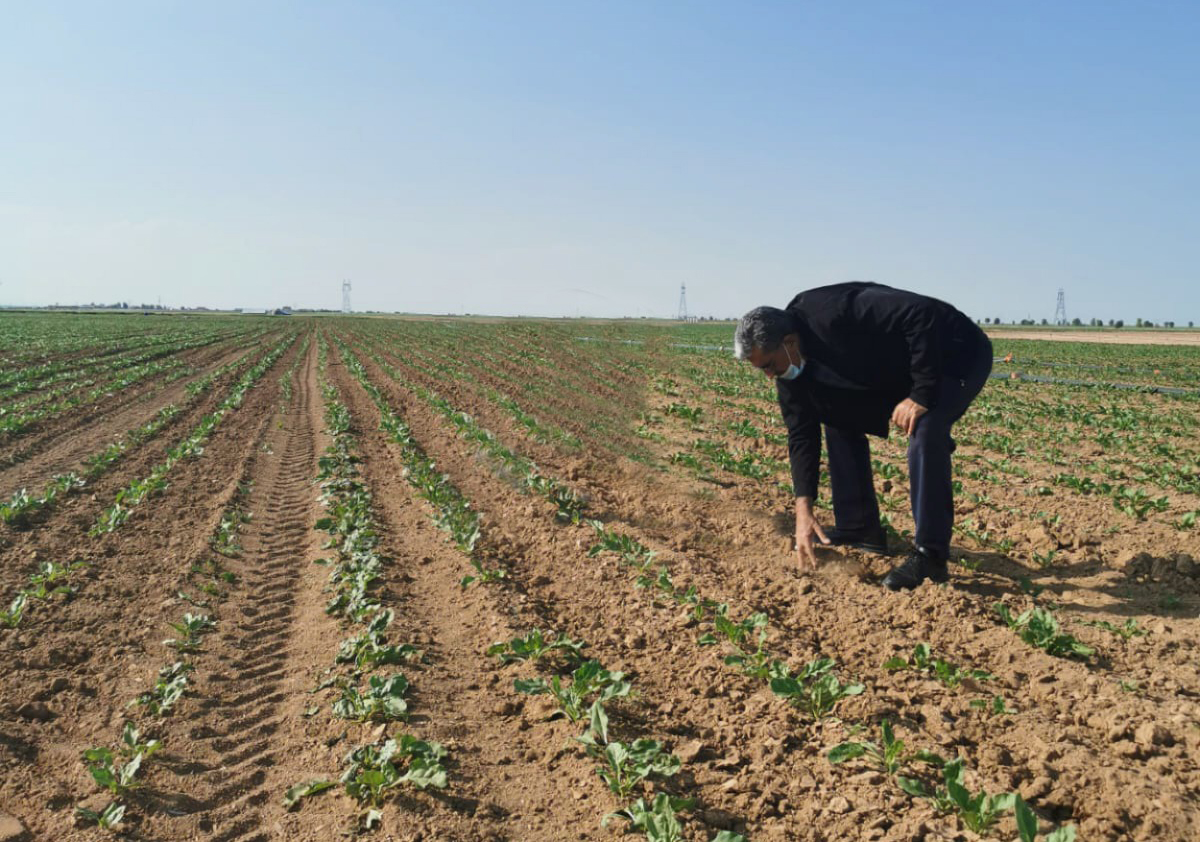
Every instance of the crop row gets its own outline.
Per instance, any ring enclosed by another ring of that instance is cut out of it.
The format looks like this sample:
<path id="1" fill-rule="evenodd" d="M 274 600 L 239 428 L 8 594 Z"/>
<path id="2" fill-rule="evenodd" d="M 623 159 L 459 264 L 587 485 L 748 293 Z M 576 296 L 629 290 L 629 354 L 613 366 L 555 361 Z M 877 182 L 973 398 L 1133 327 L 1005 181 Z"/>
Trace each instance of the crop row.
<path id="1" fill-rule="evenodd" d="M 340 402 L 336 388 L 325 379 L 326 347 L 323 337 L 319 344 L 319 368 L 327 429 L 333 441 L 319 460 L 321 500 L 327 512 L 314 526 L 330 536 L 326 546 L 336 551 L 329 579 L 330 598 L 325 612 L 363 630 L 344 639 L 337 650 L 333 674 L 319 685 L 318 689 L 333 687 L 340 695 L 332 704 L 332 716 L 357 723 L 407 721 L 409 681 L 402 672 L 378 673 L 374 670 L 421 658 L 421 652 L 410 644 L 394 644 L 388 636 L 395 612 L 379 603 L 376 593 L 386 560 L 378 553 L 377 529 L 372 514 L 371 494 L 358 472 L 349 409 Z M 381 808 L 386 799 L 403 787 L 444 789 L 447 785 L 446 750 L 439 744 L 404 733 L 385 735 L 371 743 L 357 746 L 346 755 L 345 768 L 339 780 L 311 779 L 290 787 L 284 797 L 284 808 L 296 809 L 304 799 L 340 785 L 363 808 L 351 833 L 375 829 L 382 820 Z"/>
<path id="2" fill-rule="evenodd" d="M 31 494 L 24 488 L 18 490 L 9 501 L 0 504 L 0 522 L 17 527 L 26 526 L 36 513 L 52 508 L 62 496 L 81 489 L 105 473 L 115 465 L 132 449 L 149 441 L 208 392 L 216 382 L 232 372 L 239 370 L 247 364 L 255 352 L 251 352 L 188 385 L 187 390 L 188 401 L 180 405 L 171 404 L 163 408 L 149 421 L 137 427 L 85 460 L 85 469 L 82 474 L 75 472 L 55 476 L 40 493 Z"/>
<path id="3" fill-rule="evenodd" d="M 628 696 L 633 686 L 622 673 L 606 670 L 598 661 L 581 658 L 583 645 L 561 635 L 542 646 L 543 633 L 538 630 L 488 649 L 488 654 L 498 656 L 504 664 L 526 661 L 536 662 L 546 654 L 565 654 L 562 674 L 513 682 L 518 693 L 552 696 L 560 705 L 561 714 L 573 722 L 587 721 L 587 729 L 576 739 L 589 756 L 598 761 L 597 774 L 618 799 L 627 799 L 644 780 L 672 778 L 682 766 L 678 758 L 666 752 L 660 742 L 647 738 L 618 740 L 610 736 L 607 703 Z M 407 476 L 420 495 L 435 505 L 434 522 L 446 529 L 479 575 L 463 579 L 464 586 L 476 581 L 496 581 L 507 576 L 487 569 L 475 552 L 481 533 L 477 515 L 445 475 L 440 475 L 416 442 L 408 428 L 393 414 L 381 392 L 370 381 L 364 368 L 345 344 L 340 345 L 345 366 L 374 400 L 383 417 L 382 427 L 401 448 Z M 580 499 L 538 473 L 532 462 L 511 452 L 465 414 L 453 411 L 445 400 L 422 388 L 419 395 L 454 423 L 460 434 L 473 441 L 509 471 L 522 471 L 524 487 L 538 489 L 538 478 L 560 495 L 556 516 L 563 521 L 579 523 Z M 622 818 L 652 842 L 678 842 L 683 838 L 678 812 L 694 807 L 695 801 L 660 792 L 648 801 L 642 797 L 603 818 L 605 825 L 613 818 Z M 721 830 L 712 842 L 744 842 L 744 836 Z M 561 502 L 570 500 L 565 511 Z"/>
<path id="4" fill-rule="evenodd" d="M 134 481 L 117 493 L 113 503 L 99 517 L 89 534 L 96 535 L 112 532 L 127 521 L 134 508 L 150 496 L 165 489 L 167 475 L 182 459 L 199 457 L 203 453 L 204 445 L 212 434 L 230 414 L 241 406 L 247 392 L 296 340 L 293 333 L 283 339 L 237 381 L 223 401 L 211 412 L 204 416 L 200 421 L 184 438 L 168 451 L 164 461 L 155 466 L 146 477 Z"/>
<path id="5" fill-rule="evenodd" d="M 203 651 L 203 638 L 216 628 L 217 621 L 213 610 L 224 596 L 222 586 L 235 584 L 236 577 L 224 569 L 217 556 L 193 562 L 188 575 L 208 598 L 197 598 L 179 590 L 178 598 L 207 613 L 185 612 L 178 622 L 168 623 L 174 635 L 161 643 L 173 652 L 169 661 L 159 670 L 154 684 L 131 701 L 128 706 L 140 708 L 142 715 L 160 721 L 171 714 L 187 690 L 199 656 Z M 149 738 L 140 724 L 131 719 L 126 721 L 115 749 L 103 745 L 83 752 L 83 761 L 93 781 L 107 796 L 105 805 L 88 806 L 87 802 L 77 807 L 75 815 L 79 822 L 115 832 L 120 831 L 128 810 L 127 799 L 141 788 L 147 763 L 164 745 L 160 739 Z M 241 524 L 249 521 L 249 516 L 241 510 L 239 500 L 247 495 L 249 486 L 241 484 L 211 539 L 213 550 L 228 557 L 240 554 L 236 533 Z"/>

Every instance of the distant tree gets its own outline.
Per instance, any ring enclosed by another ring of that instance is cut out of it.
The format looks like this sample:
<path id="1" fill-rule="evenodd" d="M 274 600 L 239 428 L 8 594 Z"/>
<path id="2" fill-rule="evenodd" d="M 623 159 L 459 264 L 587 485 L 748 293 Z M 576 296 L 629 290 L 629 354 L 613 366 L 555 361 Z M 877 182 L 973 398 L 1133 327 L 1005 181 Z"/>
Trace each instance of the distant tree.
<path id="1" fill-rule="evenodd" d="M 1082 322 L 1080 318 L 1076 317 L 1071 322 L 1072 326 L 1082 326 Z"/>
<path id="2" fill-rule="evenodd" d="M 1113 325 L 1116 328 L 1123 328 L 1124 324 L 1123 320 L 1122 320 L 1117 319 Z"/>
<path id="3" fill-rule="evenodd" d="M 1020 320 L 1020 325 L 1025 326 L 1031 326 L 1035 324 L 1034 320 L 1029 318 Z M 1044 324 L 1044 319 L 1043 322 Z"/>
<path id="4" fill-rule="evenodd" d="M 1173 321 L 1165 321 L 1163 324 L 1164 327 L 1170 328 L 1174 328 L 1175 326 L 1175 322 Z"/>
<path id="5" fill-rule="evenodd" d="M 1048 320 L 1044 318 L 1041 321 L 1041 325 L 1045 326 L 1049 324 Z"/>
<path id="6" fill-rule="evenodd" d="M 1193 320 L 1188 322 L 1188 327 L 1191 328 L 1195 327 L 1194 326 Z"/>
<path id="7" fill-rule="evenodd" d="M 1139 317 L 1136 321 L 1136 327 L 1143 327 L 1144 323 L 1143 319 Z"/>
<path id="8" fill-rule="evenodd" d="M 993 324 L 999 325 L 1001 322 L 999 318 L 998 317 L 993 320 Z"/>

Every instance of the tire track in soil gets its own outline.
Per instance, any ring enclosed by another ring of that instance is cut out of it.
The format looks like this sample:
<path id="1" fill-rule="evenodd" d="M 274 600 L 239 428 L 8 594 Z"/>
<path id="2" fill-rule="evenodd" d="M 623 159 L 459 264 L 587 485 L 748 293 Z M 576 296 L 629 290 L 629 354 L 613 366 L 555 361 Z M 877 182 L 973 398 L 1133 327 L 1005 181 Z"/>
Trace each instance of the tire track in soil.
<path id="1" fill-rule="evenodd" d="M 219 842 L 269 839 L 262 808 L 278 800 L 286 787 L 277 771 L 296 747 L 277 737 L 292 715 L 292 705 L 285 704 L 311 687 L 303 660 L 297 661 L 294 642 L 303 594 L 302 575 L 319 548 L 312 524 L 316 514 L 315 476 L 319 425 L 319 400 L 316 394 L 314 346 L 310 348 L 296 382 L 294 402 L 282 425 L 273 425 L 250 473 L 254 485 L 243 507 L 253 518 L 239 532 L 243 549 L 240 557 L 222 562 L 240 578 L 219 609 L 218 629 L 211 642 L 211 653 L 198 662 L 197 709 L 188 719 L 185 733 L 174 734 L 168 745 L 187 745 L 192 759 L 186 768 L 201 770 L 198 776 L 178 779 L 176 789 L 187 793 L 192 815 L 161 838 L 194 838 L 196 832 Z"/>
<path id="2" fill-rule="evenodd" d="M 145 715 L 126 705 L 153 682 L 158 667 L 169 657 L 161 646 L 165 624 L 189 609 L 175 596 L 181 587 L 191 590 L 187 565 L 208 553 L 210 539 L 239 484 L 251 475 L 261 445 L 272 428 L 278 389 L 272 377 L 295 355 L 290 351 L 247 396 L 243 405 L 211 438 L 202 460 L 189 460 L 164 493 L 146 502 L 146 511 L 135 529 L 85 542 L 98 548 L 91 555 L 98 563 L 85 572 L 86 586 L 73 599 L 34 613 L 17 629 L 0 636 L 0 660 L 12 667 L 0 688 L 0 808 L 22 819 L 37 839 L 96 839 L 95 832 L 71 830 L 68 809 L 93 787 L 79 762 L 80 751 L 112 740 L 127 718 L 141 720 Z M 71 542 L 85 540 L 42 530 L 40 547 L 46 558 L 72 558 Z M 48 721 L 31 721 L 11 714 L 28 699 L 46 699 L 52 713 Z M 165 838 L 153 827 L 155 818 L 138 806 L 134 812 L 152 828 L 143 838 Z M 185 715 L 179 712 L 150 726 L 156 736 Z M 158 769 L 166 766 L 169 754 L 149 765 L 149 783 L 155 786 Z M 193 709 L 195 693 L 190 689 L 180 704 L 181 711 Z M 154 812 L 154 790 L 148 789 L 145 804 Z M 172 753 L 186 741 L 172 741 Z"/>

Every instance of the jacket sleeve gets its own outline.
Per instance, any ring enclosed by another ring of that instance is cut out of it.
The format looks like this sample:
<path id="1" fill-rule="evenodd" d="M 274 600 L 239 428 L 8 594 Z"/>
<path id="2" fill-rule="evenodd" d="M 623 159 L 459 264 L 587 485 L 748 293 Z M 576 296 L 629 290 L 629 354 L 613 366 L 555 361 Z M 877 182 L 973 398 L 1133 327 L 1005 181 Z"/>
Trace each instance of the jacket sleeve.
<path id="1" fill-rule="evenodd" d="M 795 496 L 816 499 L 818 485 L 821 447 L 821 433 L 820 424 L 807 399 L 799 389 L 784 381 L 777 381 L 777 392 L 784 422 L 787 428 L 788 453 Z"/>
<path id="2" fill-rule="evenodd" d="M 937 402 L 943 355 L 939 302 L 925 296 L 905 291 L 881 286 L 862 290 L 854 297 L 850 310 L 853 320 L 868 333 L 903 336 L 909 350 L 912 387 L 909 398 L 927 409 L 933 409 Z"/>

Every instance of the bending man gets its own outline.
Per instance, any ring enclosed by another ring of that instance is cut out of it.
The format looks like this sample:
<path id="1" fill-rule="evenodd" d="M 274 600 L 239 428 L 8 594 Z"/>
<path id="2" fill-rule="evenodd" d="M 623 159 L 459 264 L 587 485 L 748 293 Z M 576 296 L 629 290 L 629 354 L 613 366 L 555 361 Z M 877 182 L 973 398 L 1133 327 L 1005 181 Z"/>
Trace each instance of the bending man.
<path id="1" fill-rule="evenodd" d="M 992 368 L 992 348 L 989 339 L 968 317 L 943 301 L 873 283 L 852 282 L 800 292 L 785 308 L 757 307 L 741 319 L 735 333 L 735 357 L 750 362 L 776 381 L 779 402 L 788 432 L 788 449 L 796 503 L 795 534 L 797 558 L 802 571 L 816 568 L 813 540 L 886 554 L 886 534 L 880 521 L 866 433 L 887 438 L 890 422 L 909 438 L 910 497 L 915 528 L 915 550 L 882 580 L 889 589 L 914 588 L 926 579 L 946 582 L 953 514 L 951 474 L 952 428 L 982 388 Z M 835 527 L 827 531 L 818 524 L 812 511 L 818 485 L 822 424 L 825 430 Z"/>

